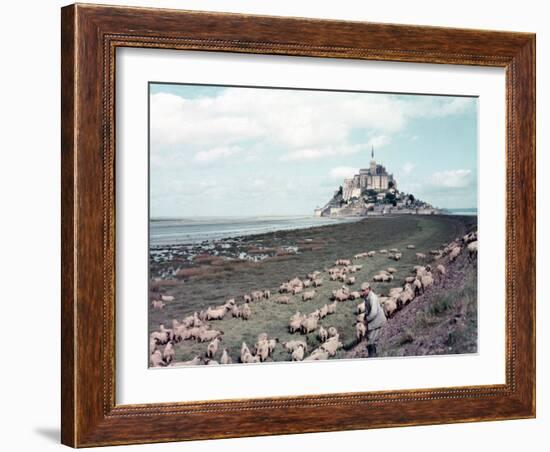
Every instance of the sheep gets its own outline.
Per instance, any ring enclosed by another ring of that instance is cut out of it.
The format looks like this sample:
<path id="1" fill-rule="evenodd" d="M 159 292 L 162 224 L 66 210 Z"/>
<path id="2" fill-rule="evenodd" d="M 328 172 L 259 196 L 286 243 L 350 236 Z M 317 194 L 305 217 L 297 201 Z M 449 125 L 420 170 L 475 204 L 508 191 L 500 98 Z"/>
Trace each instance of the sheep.
<path id="1" fill-rule="evenodd" d="M 312 291 L 307 291 L 302 294 L 302 301 L 304 301 L 313 300 L 313 299 L 315 295 L 315 290 L 310 290 Z"/>
<path id="2" fill-rule="evenodd" d="M 162 310 L 165 306 L 166 304 L 161 300 L 152 300 L 152 305 L 153 309 Z"/>
<path id="3" fill-rule="evenodd" d="M 426 259 L 426 255 L 423 253 L 416 253 L 415 255 L 418 260 L 422 260 Z"/>
<path id="4" fill-rule="evenodd" d="M 300 345 L 292 351 L 291 357 L 292 361 L 302 361 L 304 358 L 305 353 L 305 349 L 303 345 Z"/>
<path id="5" fill-rule="evenodd" d="M 263 292 L 263 298 L 268 299 L 271 297 L 271 294 L 270 290 L 265 289 Z"/>
<path id="6" fill-rule="evenodd" d="M 165 347 L 163 351 L 162 357 L 165 363 L 168 364 L 172 362 L 175 358 L 175 352 L 173 348 L 173 343 L 169 342 Z"/>
<path id="7" fill-rule="evenodd" d="M 247 354 L 250 355 L 251 355 L 250 350 L 245 342 L 243 342 L 241 346 L 240 357 L 241 362 L 246 362 L 244 359 L 244 358 Z"/>
<path id="8" fill-rule="evenodd" d="M 388 251 L 391 253 L 397 253 L 399 250 L 397 248 L 393 248 Z"/>
<path id="9" fill-rule="evenodd" d="M 420 281 L 421 281 L 423 291 L 424 291 L 432 285 L 434 284 L 434 280 L 431 274 L 432 273 L 422 276 Z"/>
<path id="10" fill-rule="evenodd" d="M 328 333 L 329 337 L 333 337 L 338 335 L 338 332 L 336 328 L 334 327 L 329 327 L 328 329 Z"/>
<path id="11" fill-rule="evenodd" d="M 302 334 L 307 334 L 311 332 L 315 331 L 318 325 L 318 320 L 317 316 L 307 316 L 301 323 L 301 330 Z"/>
<path id="12" fill-rule="evenodd" d="M 449 258 L 452 263 L 456 258 L 457 258 L 461 251 L 461 247 L 457 246 L 456 246 L 451 249 L 451 250 Z"/>
<path id="13" fill-rule="evenodd" d="M 386 271 L 388 272 L 386 273 L 393 274 L 397 272 L 397 269 L 393 267 L 388 267 Z"/>
<path id="14" fill-rule="evenodd" d="M 313 272 L 308 274 L 307 277 L 308 279 L 312 281 L 316 279 L 321 273 L 322 272 L 316 271 Z"/>
<path id="15" fill-rule="evenodd" d="M 150 337 L 150 341 L 155 341 L 156 344 L 163 345 L 167 343 L 170 339 L 169 335 L 165 332 L 160 332 L 156 331 L 151 333 Z"/>
<path id="16" fill-rule="evenodd" d="M 173 331 L 172 329 L 168 329 L 164 327 L 164 324 L 160 324 L 159 327 L 159 329 L 161 333 L 165 333 L 167 336 L 168 340 L 173 340 Z"/>
<path id="17" fill-rule="evenodd" d="M 334 356 L 339 348 L 340 348 L 344 345 L 339 341 L 339 336 L 333 336 L 323 343 L 320 348 L 328 353 L 329 356 Z"/>
<path id="18" fill-rule="evenodd" d="M 219 344 L 221 341 L 221 337 L 217 337 L 209 343 L 207 347 L 207 349 L 206 356 L 209 358 L 213 358 L 216 353 L 217 353 Z"/>
<path id="19" fill-rule="evenodd" d="M 402 257 L 402 253 L 395 253 L 392 257 L 395 261 L 399 261 Z"/>
<path id="20" fill-rule="evenodd" d="M 405 248 L 410 249 L 415 249 L 415 245 L 410 244 Z"/>
<path id="21" fill-rule="evenodd" d="M 212 308 L 208 307 L 206 311 L 206 320 L 221 320 L 224 318 L 225 314 L 227 311 L 225 307 L 217 308 Z"/>
<path id="22" fill-rule="evenodd" d="M 367 256 L 367 253 L 359 253 L 354 255 L 354 259 L 359 259 L 363 258 Z"/>
<path id="23" fill-rule="evenodd" d="M 259 357 L 260 362 L 262 362 L 266 361 L 269 356 L 269 348 L 267 340 L 265 340 L 256 344 L 256 351 L 255 356 Z"/>
<path id="24" fill-rule="evenodd" d="M 389 252 L 385 249 L 382 249 L 378 251 L 380 252 L 378 253 L 382 254 L 386 254 Z"/>
<path id="25" fill-rule="evenodd" d="M 326 304 L 320 308 L 319 311 L 319 315 L 320 319 L 322 319 L 328 315 L 328 305 Z"/>
<path id="26" fill-rule="evenodd" d="M 219 336 L 223 335 L 223 331 L 213 330 L 208 330 L 203 327 L 201 327 L 198 336 L 199 342 L 203 342 L 210 341 L 214 339 Z"/>
<path id="27" fill-rule="evenodd" d="M 471 241 L 467 246 L 467 247 L 469 254 L 469 259 L 472 260 L 477 257 L 478 247 L 478 242 L 476 241 Z"/>
<path id="28" fill-rule="evenodd" d="M 263 292 L 258 290 L 254 290 L 256 291 L 252 291 L 250 295 L 253 302 L 261 301 L 263 298 Z"/>
<path id="29" fill-rule="evenodd" d="M 376 255 L 376 251 L 369 251 L 367 254 L 368 257 L 372 257 Z"/>
<path id="30" fill-rule="evenodd" d="M 161 295 L 161 300 L 165 302 L 172 302 L 176 299 L 175 298 L 174 296 L 166 295 Z"/>
<path id="31" fill-rule="evenodd" d="M 392 297 L 388 297 L 382 300 L 381 298 L 381 303 L 387 318 L 391 318 L 395 313 L 398 310 L 396 298 Z"/>
<path id="32" fill-rule="evenodd" d="M 289 352 L 293 352 L 295 350 L 299 347 L 302 347 L 306 352 L 307 350 L 307 345 L 305 341 L 294 340 L 290 341 L 289 341 L 284 344 L 285 349 Z"/>
<path id="33" fill-rule="evenodd" d="M 150 366 L 153 367 L 158 367 L 163 366 L 166 364 L 163 360 L 161 352 L 159 350 L 155 350 L 150 356 Z"/>
<path id="34" fill-rule="evenodd" d="M 190 334 L 190 330 L 183 325 L 180 325 L 174 329 L 174 340 L 175 342 L 179 342 L 185 340 L 190 339 L 191 335 Z"/>
<path id="35" fill-rule="evenodd" d="M 437 265 L 436 269 L 438 273 L 441 277 L 444 277 L 446 275 L 446 271 L 445 267 L 441 264 Z"/>
<path id="36" fill-rule="evenodd" d="M 205 363 L 207 365 L 218 365 L 221 364 L 217 361 L 212 359 L 208 359 Z"/>
<path id="37" fill-rule="evenodd" d="M 346 292 L 340 289 L 341 290 L 336 291 L 335 298 L 336 301 L 342 302 L 346 301 L 349 297 L 349 293 Z"/>
<path id="38" fill-rule="evenodd" d="M 280 304 L 287 304 L 291 303 L 291 301 L 290 297 L 286 296 L 278 296 L 275 301 Z"/>
<path id="39" fill-rule="evenodd" d="M 269 355 L 271 356 L 276 346 L 276 345 L 279 341 L 279 339 L 277 338 L 273 338 L 268 340 L 267 340 Z"/>
<path id="40" fill-rule="evenodd" d="M 251 309 L 248 303 L 245 303 L 241 308 L 241 318 L 244 320 L 249 320 L 249 319 L 251 315 Z"/>
<path id="41" fill-rule="evenodd" d="M 246 294 L 244 296 L 243 294 L 243 299 L 244 303 L 247 303 L 252 302 L 252 297 L 250 295 Z"/>
<path id="42" fill-rule="evenodd" d="M 430 250 L 429 253 L 430 255 L 434 255 L 435 256 L 440 254 L 440 250 L 434 249 Z"/>
<path id="43" fill-rule="evenodd" d="M 241 315 L 241 311 L 238 306 L 233 306 L 231 309 L 232 317 L 237 318 L 239 318 Z"/>
<path id="44" fill-rule="evenodd" d="M 327 314 L 334 314 L 336 311 L 336 309 L 338 302 L 336 299 L 333 303 L 327 305 Z"/>
<path id="45" fill-rule="evenodd" d="M 365 315 L 367 314 L 363 313 L 361 314 L 356 315 L 356 322 L 364 322 L 365 320 Z"/>
<path id="46" fill-rule="evenodd" d="M 232 359 L 228 353 L 226 348 L 224 348 L 220 359 L 220 364 L 224 365 L 228 364 L 232 364 Z"/>
<path id="47" fill-rule="evenodd" d="M 354 291 L 349 294 L 349 299 L 353 300 L 361 298 L 361 295 L 359 291 Z"/>
<path id="48" fill-rule="evenodd" d="M 357 342 L 361 342 L 361 340 L 365 337 L 366 333 L 366 327 L 364 323 L 365 322 L 357 322 L 355 326 L 356 338 Z"/>
<path id="49" fill-rule="evenodd" d="M 423 290 L 423 288 L 421 280 L 417 278 L 415 278 L 412 284 L 413 284 L 413 290 L 415 294 L 415 295 L 419 295 Z"/>
<path id="50" fill-rule="evenodd" d="M 360 314 L 365 312 L 365 304 L 366 303 L 362 302 L 358 304 L 357 305 L 354 313 L 356 314 Z"/>
<path id="51" fill-rule="evenodd" d="M 373 281 L 378 282 L 389 282 L 393 280 L 393 275 L 391 274 L 383 273 L 379 273 L 373 277 Z"/>
<path id="52" fill-rule="evenodd" d="M 409 303 L 414 300 L 415 294 L 415 293 L 412 287 L 413 286 L 407 285 L 403 291 L 398 295 L 397 302 L 398 305 L 401 306 L 407 305 Z"/>
<path id="53" fill-rule="evenodd" d="M 152 338 L 150 338 L 149 343 L 149 350 L 150 354 L 157 350 L 157 345 L 156 341 Z"/>
<path id="54" fill-rule="evenodd" d="M 394 287 L 389 290 L 389 296 L 392 297 L 397 297 L 402 293 L 404 289 L 401 287 Z"/>
<path id="55" fill-rule="evenodd" d="M 290 333 L 294 333 L 297 331 L 301 330 L 301 327 L 302 321 L 306 318 L 303 316 L 298 312 L 290 318 L 289 323 L 289 331 Z"/>
<path id="56" fill-rule="evenodd" d="M 356 280 L 356 278 L 354 277 L 348 277 L 346 281 L 346 284 L 351 285 L 355 284 Z"/>
<path id="57" fill-rule="evenodd" d="M 251 363 L 255 362 L 255 360 L 252 354 L 248 351 L 241 355 L 240 359 L 242 363 Z"/>
<path id="58" fill-rule="evenodd" d="M 328 338 L 328 333 L 326 329 L 322 326 L 319 329 L 318 333 L 318 337 L 320 341 L 321 342 L 325 342 Z"/>
<path id="59" fill-rule="evenodd" d="M 313 351 L 309 356 L 304 359 L 304 361 L 317 360 L 327 360 L 329 357 L 329 353 L 325 350 L 321 348 L 318 348 Z"/>
<path id="60" fill-rule="evenodd" d="M 182 366 L 193 365 L 199 365 L 203 363 L 203 358 L 200 356 L 196 356 L 192 359 L 187 361 L 179 362 L 176 364 L 179 366 L 184 365 Z"/>
<path id="61" fill-rule="evenodd" d="M 292 288 L 292 294 L 295 295 L 303 291 L 303 287 L 301 284 L 300 286 L 296 286 Z"/>
<path id="62" fill-rule="evenodd" d="M 194 326 L 194 316 L 192 315 L 188 315 L 190 316 L 184 317 L 182 322 L 185 327 L 189 327 Z"/>
<path id="63" fill-rule="evenodd" d="M 279 293 L 286 293 L 290 292 L 291 288 L 289 283 L 284 283 L 280 285 L 279 289 Z"/>
<path id="64" fill-rule="evenodd" d="M 347 266 L 351 265 L 351 260 L 347 259 L 338 259 L 335 261 L 335 265 Z"/>
<path id="65" fill-rule="evenodd" d="M 317 278 L 313 280 L 313 287 L 320 287 L 323 283 L 323 279 L 321 278 Z"/>
<path id="66" fill-rule="evenodd" d="M 312 281 L 310 280 L 304 280 L 303 282 L 303 286 L 304 288 L 308 288 L 312 285 Z"/>
<path id="67" fill-rule="evenodd" d="M 417 277 L 411 276 L 405 278 L 405 283 L 413 283 L 416 278 Z"/>

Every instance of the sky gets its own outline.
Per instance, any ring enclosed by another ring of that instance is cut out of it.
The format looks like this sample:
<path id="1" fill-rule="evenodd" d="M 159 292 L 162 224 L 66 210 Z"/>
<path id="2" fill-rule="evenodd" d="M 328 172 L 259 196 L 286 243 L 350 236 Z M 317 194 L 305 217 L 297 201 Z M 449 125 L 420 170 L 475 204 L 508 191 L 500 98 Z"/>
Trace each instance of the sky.
<path id="1" fill-rule="evenodd" d="M 397 188 L 439 208 L 477 208 L 477 98 L 460 97 L 242 87 L 230 87 L 151 83 L 149 87 L 150 103 L 150 217 L 311 215 L 316 207 L 324 205 L 347 177 L 353 176 L 360 168 L 368 168 L 373 147 L 376 161 L 384 165 L 397 181 Z"/>

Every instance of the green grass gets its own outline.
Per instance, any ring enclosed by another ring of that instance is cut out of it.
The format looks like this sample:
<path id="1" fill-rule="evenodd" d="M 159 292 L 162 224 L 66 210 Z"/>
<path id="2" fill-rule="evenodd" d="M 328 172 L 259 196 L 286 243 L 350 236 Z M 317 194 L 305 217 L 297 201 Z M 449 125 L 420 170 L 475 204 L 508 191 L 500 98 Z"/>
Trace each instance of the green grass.
<path id="1" fill-rule="evenodd" d="M 156 330 L 161 322 L 169 327 L 173 318 L 179 319 L 209 306 L 219 305 L 229 298 L 234 297 L 241 303 L 243 294 L 256 289 L 269 288 L 273 299 L 252 303 L 252 315 L 249 321 L 231 318 L 229 313 L 222 321 L 211 321 L 212 327 L 225 332 L 217 357 L 218 359 L 223 348 L 227 348 L 234 362 L 238 362 L 242 341 L 253 347 L 258 334 L 265 332 L 283 342 L 293 339 L 306 339 L 310 351 L 318 346 L 317 332 L 306 335 L 288 333 L 288 318 L 298 310 L 302 313 L 309 313 L 329 302 L 329 295 L 333 289 L 340 287 L 341 283 L 329 281 L 327 273 L 323 274 L 324 285 L 319 288 L 313 300 L 302 302 L 299 295 L 292 297 L 293 303 L 289 305 L 275 304 L 276 290 L 281 283 L 295 276 L 305 277 L 306 273 L 331 267 L 336 258 L 349 258 L 360 252 L 385 248 L 398 248 L 403 254 L 402 260 L 396 262 L 378 253 L 375 257 L 357 260 L 353 263 L 363 264 L 363 269 L 355 274 L 357 282 L 351 289 L 356 291 L 363 281 L 369 281 L 377 294 L 386 294 L 389 288 L 402 285 L 404 278 L 410 275 L 412 266 L 418 264 L 415 255 L 416 251 L 426 253 L 455 237 L 465 218 L 441 216 L 405 216 L 393 218 L 374 218 L 364 221 L 310 229 L 266 234 L 249 238 L 251 243 L 261 243 L 268 246 L 278 243 L 289 243 L 308 238 L 325 242 L 324 248 L 313 251 L 307 251 L 283 260 L 266 261 L 245 268 L 181 282 L 165 292 L 176 297 L 176 301 L 168 304 L 163 311 L 149 311 L 149 331 Z M 346 349 L 355 344 L 355 308 L 360 300 L 339 303 L 335 314 L 328 316 L 319 323 L 326 328 L 336 326 Z M 206 351 L 207 343 L 184 341 L 175 346 L 177 360 L 187 360 Z M 378 271 L 391 266 L 397 269 L 394 281 L 390 283 L 373 283 L 372 278 Z M 279 345 L 273 356 L 274 361 L 289 360 L 291 356 Z M 415 244 L 416 250 L 406 250 L 407 244 Z M 343 357 L 344 351 L 339 351 L 335 358 Z M 438 314 L 425 313 L 432 317 Z"/>

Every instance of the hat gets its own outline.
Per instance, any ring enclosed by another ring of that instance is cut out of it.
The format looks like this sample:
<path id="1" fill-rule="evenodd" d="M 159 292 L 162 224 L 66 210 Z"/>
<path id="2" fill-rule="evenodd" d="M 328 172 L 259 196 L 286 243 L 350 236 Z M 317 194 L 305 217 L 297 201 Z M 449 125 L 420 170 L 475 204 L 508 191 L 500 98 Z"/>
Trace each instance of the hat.
<path id="1" fill-rule="evenodd" d="M 361 284 L 361 290 L 364 291 L 368 289 L 370 289 L 370 284 L 367 282 L 365 282 Z"/>

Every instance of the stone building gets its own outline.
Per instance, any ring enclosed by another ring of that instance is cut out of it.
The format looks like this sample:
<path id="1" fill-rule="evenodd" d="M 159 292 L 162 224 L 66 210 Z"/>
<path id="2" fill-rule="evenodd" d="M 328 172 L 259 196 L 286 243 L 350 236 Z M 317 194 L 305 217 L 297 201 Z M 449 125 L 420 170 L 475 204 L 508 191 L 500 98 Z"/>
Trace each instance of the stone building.
<path id="1" fill-rule="evenodd" d="M 384 192 L 391 188 L 397 189 L 397 185 L 392 173 L 390 175 L 382 164 L 377 164 L 374 158 L 374 149 L 372 148 L 369 168 L 364 168 L 359 170 L 359 174 L 354 175 L 352 178 L 345 179 L 342 187 L 343 191 L 342 195 L 344 200 L 347 201 L 352 198 L 360 198 L 363 193 L 368 190 L 374 190 L 378 192 Z"/>

